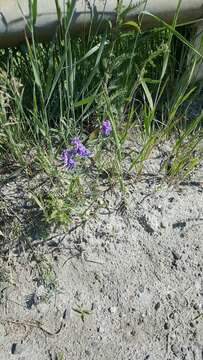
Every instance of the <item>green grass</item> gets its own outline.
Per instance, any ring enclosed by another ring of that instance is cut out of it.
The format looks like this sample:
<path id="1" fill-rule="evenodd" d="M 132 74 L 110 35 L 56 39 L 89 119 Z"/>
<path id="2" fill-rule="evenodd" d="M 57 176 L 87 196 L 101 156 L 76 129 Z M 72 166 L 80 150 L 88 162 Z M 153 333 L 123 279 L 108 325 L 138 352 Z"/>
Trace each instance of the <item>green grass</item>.
<path id="1" fill-rule="evenodd" d="M 124 173 L 135 171 L 136 176 L 142 174 L 144 164 L 156 146 L 166 140 L 174 139 L 171 152 L 160 170 L 165 173 L 166 178 L 181 179 L 188 176 L 202 158 L 201 144 L 203 132 L 201 126 L 203 114 L 189 121 L 184 120 L 184 104 L 192 99 L 200 88 L 191 82 L 196 62 L 201 58 L 198 49 L 194 49 L 190 42 L 176 25 L 178 12 L 171 26 L 162 21 L 160 28 L 143 31 L 137 21 L 125 23 L 126 10 L 119 6 L 116 23 L 112 31 L 107 30 L 100 34 L 93 30 L 76 37 L 69 33 L 73 10 L 70 6 L 63 20 L 58 8 L 59 26 L 58 33 L 53 42 L 44 45 L 36 43 L 33 27 L 36 20 L 36 10 L 34 1 L 29 25 L 32 41 L 17 48 L 0 50 L 0 161 L 1 165 L 10 164 L 9 171 L 19 166 L 30 176 L 40 171 L 50 178 L 52 190 L 45 194 L 41 192 L 30 192 L 30 198 L 41 210 L 48 222 L 55 222 L 62 225 L 70 223 L 72 214 L 77 207 L 77 214 L 84 217 L 87 211 L 80 206 L 88 197 L 88 206 L 97 198 L 99 191 L 97 187 L 101 174 L 105 175 L 110 185 L 118 184 L 125 193 Z M 94 156 L 89 161 L 81 161 L 74 172 L 63 169 L 60 164 L 60 152 L 69 146 L 70 141 L 73 136 L 80 136 L 83 141 L 91 150 Z M 133 132 L 142 144 L 139 150 L 132 148 L 128 169 L 124 168 L 126 154 L 125 147 L 126 141 Z M 105 140 L 98 131 L 104 118 L 110 119 L 112 126 L 112 135 Z M 185 61 L 188 51 L 194 52 L 189 64 Z M 123 31 L 128 27 L 130 31 Z"/>

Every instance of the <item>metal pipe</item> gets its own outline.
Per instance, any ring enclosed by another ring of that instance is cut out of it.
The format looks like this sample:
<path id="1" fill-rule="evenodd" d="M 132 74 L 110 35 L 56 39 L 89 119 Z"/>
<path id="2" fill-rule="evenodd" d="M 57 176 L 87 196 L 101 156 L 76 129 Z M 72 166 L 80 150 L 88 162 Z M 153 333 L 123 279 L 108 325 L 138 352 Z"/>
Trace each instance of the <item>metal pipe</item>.
<path id="1" fill-rule="evenodd" d="M 27 26 L 27 22 L 30 17 L 29 0 L 0 0 L 0 48 L 14 46 L 24 41 Z M 97 22 L 101 20 L 104 24 L 104 20 L 110 20 L 114 22 L 116 15 L 117 0 L 72 0 L 75 4 L 74 14 L 71 24 L 71 30 L 73 33 L 83 31 L 81 30 L 90 25 L 93 13 Z M 56 6 L 56 0 L 37 0 L 37 18 L 35 26 L 35 30 L 36 36 L 39 41 L 45 41 L 51 39 L 55 33 L 58 21 Z M 173 18 L 178 5 L 179 0 L 146 0 L 142 1 L 138 0 L 123 0 L 123 5 L 127 7 L 130 4 L 134 6 L 126 18 L 137 18 L 140 13 L 145 10 L 159 16 L 165 21 L 170 22 Z M 180 14 L 179 21 L 189 21 L 198 19 L 203 17 L 203 0 L 182 0 L 180 7 Z M 156 25 L 150 16 L 144 16 L 143 21 L 143 26 L 148 27 Z M 67 0 L 57 0 L 63 16 L 66 11 L 66 6 Z"/>

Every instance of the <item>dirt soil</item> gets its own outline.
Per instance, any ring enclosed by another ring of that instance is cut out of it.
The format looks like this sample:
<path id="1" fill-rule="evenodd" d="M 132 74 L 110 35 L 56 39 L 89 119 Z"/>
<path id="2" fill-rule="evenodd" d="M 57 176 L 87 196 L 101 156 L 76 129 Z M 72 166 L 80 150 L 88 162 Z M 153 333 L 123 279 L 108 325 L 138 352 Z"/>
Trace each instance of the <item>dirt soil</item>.
<path id="1" fill-rule="evenodd" d="M 89 220 L 77 226 L 73 226 L 62 234 L 52 234 L 46 245 L 36 235 L 30 250 L 22 249 L 20 255 L 14 251 L 5 252 L 1 259 L 0 280 L 0 360 L 7 360 L 139 360 L 203 360 L 203 208 L 203 196 L 202 167 L 200 167 L 189 181 L 174 185 L 160 182 L 159 177 L 151 175 L 142 176 L 137 182 L 131 177 L 127 182 L 126 203 L 118 191 L 104 191 L 100 203 L 100 208 Z"/>

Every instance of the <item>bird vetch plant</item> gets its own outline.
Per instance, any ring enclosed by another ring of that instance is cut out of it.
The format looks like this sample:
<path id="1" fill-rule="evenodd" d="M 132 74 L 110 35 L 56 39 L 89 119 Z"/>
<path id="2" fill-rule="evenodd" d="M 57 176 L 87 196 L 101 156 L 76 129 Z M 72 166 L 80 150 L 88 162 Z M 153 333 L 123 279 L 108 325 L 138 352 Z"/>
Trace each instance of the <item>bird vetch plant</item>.
<path id="1" fill-rule="evenodd" d="M 71 140 L 72 149 L 64 149 L 61 155 L 61 159 L 66 167 L 70 170 L 73 170 L 76 166 L 76 157 L 78 156 L 81 158 L 86 158 L 91 156 L 91 152 L 83 145 L 79 137 L 76 137 Z M 111 134 L 112 128 L 110 120 L 106 119 L 105 119 L 102 124 L 101 129 L 101 133 L 103 137 L 107 137 Z"/>
<path id="2" fill-rule="evenodd" d="M 61 159 L 66 167 L 70 170 L 74 169 L 76 166 L 76 162 L 73 156 L 75 155 L 73 154 L 72 150 L 64 149 L 66 150 L 63 150 L 61 157 Z"/>
<path id="3" fill-rule="evenodd" d="M 76 166 L 76 157 L 78 156 L 82 158 L 86 158 L 91 156 L 91 152 L 84 146 L 79 138 L 80 137 L 76 137 L 72 139 L 71 144 L 74 147 L 71 149 L 67 149 L 63 150 L 61 157 L 61 159 L 66 167 L 70 170 L 73 170 Z"/>
<path id="4" fill-rule="evenodd" d="M 83 145 L 78 137 L 76 137 L 71 141 L 71 145 L 75 146 L 74 147 L 73 152 L 76 154 L 74 155 L 79 155 L 81 157 L 89 157 L 91 154 L 91 152 Z"/>
<path id="5" fill-rule="evenodd" d="M 106 137 L 109 136 L 112 130 L 111 122 L 107 119 L 105 119 L 102 124 L 101 131 L 102 136 Z"/>

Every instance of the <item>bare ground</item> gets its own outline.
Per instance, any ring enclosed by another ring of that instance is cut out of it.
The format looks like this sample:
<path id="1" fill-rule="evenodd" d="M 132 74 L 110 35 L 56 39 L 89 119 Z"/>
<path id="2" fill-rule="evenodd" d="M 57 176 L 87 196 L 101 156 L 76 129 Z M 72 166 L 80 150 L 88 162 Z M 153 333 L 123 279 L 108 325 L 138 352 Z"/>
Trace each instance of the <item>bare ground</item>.
<path id="1" fill-rule="evenodd" d="M 0 360 L 36 360 L 100 360 L 203 360 L 203 215 L 202 211 L 203 199 L 202 167 L 200 167 L 190 180 L 177 185 L 168 185 L 155 176 L 144 176 L 137 182 L 132 178 L 128 179 L 126 201 L 124 202 L 120 193 L 116 191 L 104 191 L 103 196 L 100 200 L 100 207 L 90 219 L 77 227 L 73 227 L 61 235 L 51 234 L 46 245 L 37 234 L 28 250 L 21 248 L 21 252 L 2 250 L 0 277 Z"/>

